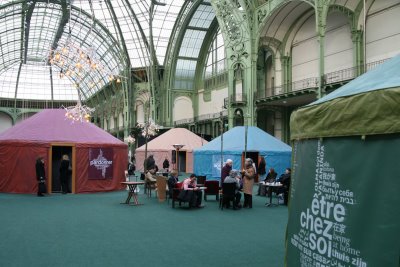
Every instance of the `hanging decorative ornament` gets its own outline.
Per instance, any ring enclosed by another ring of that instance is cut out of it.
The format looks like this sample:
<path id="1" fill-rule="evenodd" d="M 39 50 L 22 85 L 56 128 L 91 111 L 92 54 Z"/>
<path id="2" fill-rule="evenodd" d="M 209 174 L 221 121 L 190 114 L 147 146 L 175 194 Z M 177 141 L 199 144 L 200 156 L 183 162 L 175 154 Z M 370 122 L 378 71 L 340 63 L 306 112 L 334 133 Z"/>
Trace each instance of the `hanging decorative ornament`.
<path id="1" fill-rule="evenodd" d="M 48 61 L 51 65 L 56 66 L 60 69 L 59 77 L 62 78 L 66 77 L 82 84 L 88 84 L 90 89 L 97 85 L 92 81 L 87 81 L 88 77 L 94 77 L 98 76 L 105 77 L 110 83 L 114 81 L 120 83 L 123 77 L 114 71 L 103 65 L 101 60 L 98 57 L 96 48 L 92 46 L 86 47 L 73 41 L 71 36 L 72 30 L 75 25 L 71 25 L 72 21 L 72 0 L 69 6 L 69 19 L 68 34 L 64 44 L 54 49 L 50 49 L 48 56 Z M 87 35 L 91 36 L 95 26 L 95 16 L 91 0 L 89 0 L 89 3 L 92 15 L 92 22 L 90 26 L 90 29 Z M 82 13 L 80 10 L 77 16 L 80 18 Z"/>
<path id="2" fill-rule="evenodd" d="M 75 84 L 75 85 L 77 89 L 78 96 L 78 100 L 76 105 L 75 106 L 63 107 L 66 112 L 65 115 L 66 118 L 72 120 L 72 123 L 77 122 L 90 122 L 91 115 L 95 110 L 95 108 L 91 108 L 85 105 L 82 105 L 81 101 L 80 92 L 80 88 L 78 83 Z"/>

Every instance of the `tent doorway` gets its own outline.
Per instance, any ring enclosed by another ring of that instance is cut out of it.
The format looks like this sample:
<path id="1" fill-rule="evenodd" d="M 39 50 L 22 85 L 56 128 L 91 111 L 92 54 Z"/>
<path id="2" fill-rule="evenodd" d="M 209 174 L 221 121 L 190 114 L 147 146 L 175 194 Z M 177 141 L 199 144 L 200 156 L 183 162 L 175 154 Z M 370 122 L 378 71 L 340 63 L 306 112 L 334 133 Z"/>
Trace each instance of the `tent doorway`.
<path id="1" fill-rule="evenodd" d="M 71 168 L 74 169 L 73 162 L 73 149 L 72 145 L 52 145 L 50 149 L 51 153 L 50 154 L 50 163 L 51 169 L 49 179 L 49 192 L 56 193 L 60 193 L 61 191 L 60 175 L 59 170 L 61 162 L 62 156 L 65 154 L 69 156 Z M 69 178 L 69 183 L 68 187 L 70 192 L 74 192 L 73 187 L 73 178 L 72 180 L 73 174 Z"/>
<path id="2" fill-rule="evenodd" d="M 179 169 L 179 172 L 186 172 L 186 151 L 179 151 L 178 158 L 179 156 L 179 162 L 178 160 L 179 167 L 178 165 Z"/>
<path id="3" fill-rule="evenodd" d="M 244 161 L 246 157 L 252 159 L 255 165 L 257 172 L 259 156 L 259 152 L 251 152 L 247 151 L 246 154 L 246 156 L 244 152 L 242 154 L 242 170 L 244 167 Z M 255 182 L 257 183 L 258 181 L 258 174 L 257 174 L 254 181 Z"/>

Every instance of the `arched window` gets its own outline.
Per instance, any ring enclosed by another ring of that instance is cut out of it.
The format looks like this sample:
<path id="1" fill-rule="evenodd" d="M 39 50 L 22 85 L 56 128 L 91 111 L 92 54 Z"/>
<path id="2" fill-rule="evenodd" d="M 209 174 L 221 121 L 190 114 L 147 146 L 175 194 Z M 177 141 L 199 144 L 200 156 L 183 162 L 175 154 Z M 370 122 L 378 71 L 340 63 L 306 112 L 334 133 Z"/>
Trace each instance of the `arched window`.
<path id="1" fill-rule="evenodd" d="M 205 66 L 204 76 L 205 80 L 205 89 L 214 87 L 219 86 L 227 82 L 227 69 L 226 56 L 223 38 L 220 30 L 218 30 L 214 36 L 210 46 L 208 50 L 207 60 Z"/>

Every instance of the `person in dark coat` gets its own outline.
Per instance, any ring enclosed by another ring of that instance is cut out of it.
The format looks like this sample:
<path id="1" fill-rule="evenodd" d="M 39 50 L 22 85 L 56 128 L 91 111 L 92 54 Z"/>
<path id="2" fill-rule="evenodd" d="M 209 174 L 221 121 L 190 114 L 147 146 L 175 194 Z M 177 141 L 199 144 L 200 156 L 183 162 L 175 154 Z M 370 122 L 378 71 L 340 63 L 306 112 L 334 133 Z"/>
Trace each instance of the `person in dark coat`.
<path id="1" fill-rule="evenodd" d="M 284 205 L 288 205 L 288 199 L 290 187 L 291 179 L 291 170 L 292 169 L 288 168 L 285 170 L 285 174 L 281 175 L 280 179 L 279 179 L 281 184 L 283 185 L 284 203 Z"/>
<path id="2" fill-rule="evenodd" d="M 274 169 L 275 168 L 270 168 L 269 171 L 264 180 L 264 183 L 271 183 L 275 182 L 277 175 L 277 174 Z M 267 193 L 268 197 L 272 192 L 272 187 L 268 187 L 268 192 L 266 192 L 262 193 L 261 186 L 259 186 L 259 195 L 265 195 Z"/>
<path id="3" fill-rule="evenodd" d="M 173 197 L 173 190 L 175 187 L 176 183 L 178 183 L 178 174 L 177 170 L 172 170 L 168 179 L 167 184 L 168 182 L 168 187 L 169 195 L 172 200 Z"/>
<path id="4" fill-rule="evenodd" d="M 45 174 L 44 159 L 41 157 L 39 157 L 36 161 L 36 176 L 38 183 L 38 189 L 37 196 L 41 197 L 45 196 L 42 194 L 46 193 L 45 178 L 46 180 Z"/>
<path id="5" fill-rule="evenodd" d="M 155 167 L 155 161 L 153 155 L 149 155 L 147 159 L 146 158 L 145 163 L 146 171 L 148 171 L 153 170 Z"/>
<path id="6" fill-rule="evenodd" d="M 127 169 L 128 173 L 128 175 L 133 175 L 136 173 L 134 173 L 136 169 L 135 166 L 135 158 L 133 155 L 128 163 Z"/>
<path id="7" fill-rule="evenodd" d="M 234 183 L 236 184 L 235 197 L 234 195 L 233 209 L 240 209 L 241 207 L 240 201 L 241 197 L 240 188 L 240 181 L 238 171 L 234 170 L 231 170 L 229 176 L 225 178 L 224 183 Z M 229 205 L 229 202 L 225 204 Z M 229 208 L 229 206 L 226 207 Z"/>
<path id="8" fill-rule="evenodd" d="M 163 163 L 163 169 L 167 171 L 168 173 L 170 164 L 168 158 L 165 158 L 164 162 Z"/>
<path id="9" fill-rule="evenodd" d="M 258 172 L 259 177 L 259 181 L 264 180 L 266 175 L 266 162 L 265 158 L 261 156 L 260 159 L 257 170 Z"/>
<path id="10" fill-rule="evenodd" d="M 230 172 L 232 169 L 233 161 L 231 159 L 227 159 L 224 166 L 223 167 L 221 171 L 221 180 L 220 184 L 222 187 L 222 183 L 223 184 L 226 177 L 229 176 Z"/>
<path id="11" fill-rule="evenodd" d="M 62 194 L 67 194 L 69 190 L 68 187 L 68 180 L 70 169 L 69 167 L 70 163 L 68 155 L 66 155 L 66 154 L 62 156 L 62 158 L 59 171 L 60 173 L 60 180 L 62 192 Z"/>

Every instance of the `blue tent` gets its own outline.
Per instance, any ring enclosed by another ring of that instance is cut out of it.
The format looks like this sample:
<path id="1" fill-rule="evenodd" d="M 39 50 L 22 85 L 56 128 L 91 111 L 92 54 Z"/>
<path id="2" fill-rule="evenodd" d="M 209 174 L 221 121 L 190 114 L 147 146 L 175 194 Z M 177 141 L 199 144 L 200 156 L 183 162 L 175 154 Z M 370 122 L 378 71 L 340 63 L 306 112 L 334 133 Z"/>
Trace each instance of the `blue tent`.
<path id="1" fill-rule="evenodd" d="M 247 152 L 258 152 L 260 156 L 266 157 L 267 169 L 274 168 L 278 175 L 284 172 L 285 169 L 291 165 L 291 147 L 265 132 L 257 127 L 248 126 L 247 135 Z M 220 136 L 200 148 L 194 149 L 194 172 L 198 175 L 203 175 L 207 176 L 207 179 L 220 179 L 221 157 L 221 136 Z M 245 149 L 245 126 L 237 126 L 223 134 L 223 160 L 225 161 L 229 158 L 233 160 L 233 169 L 241 169 L 242 155 Z"/>

